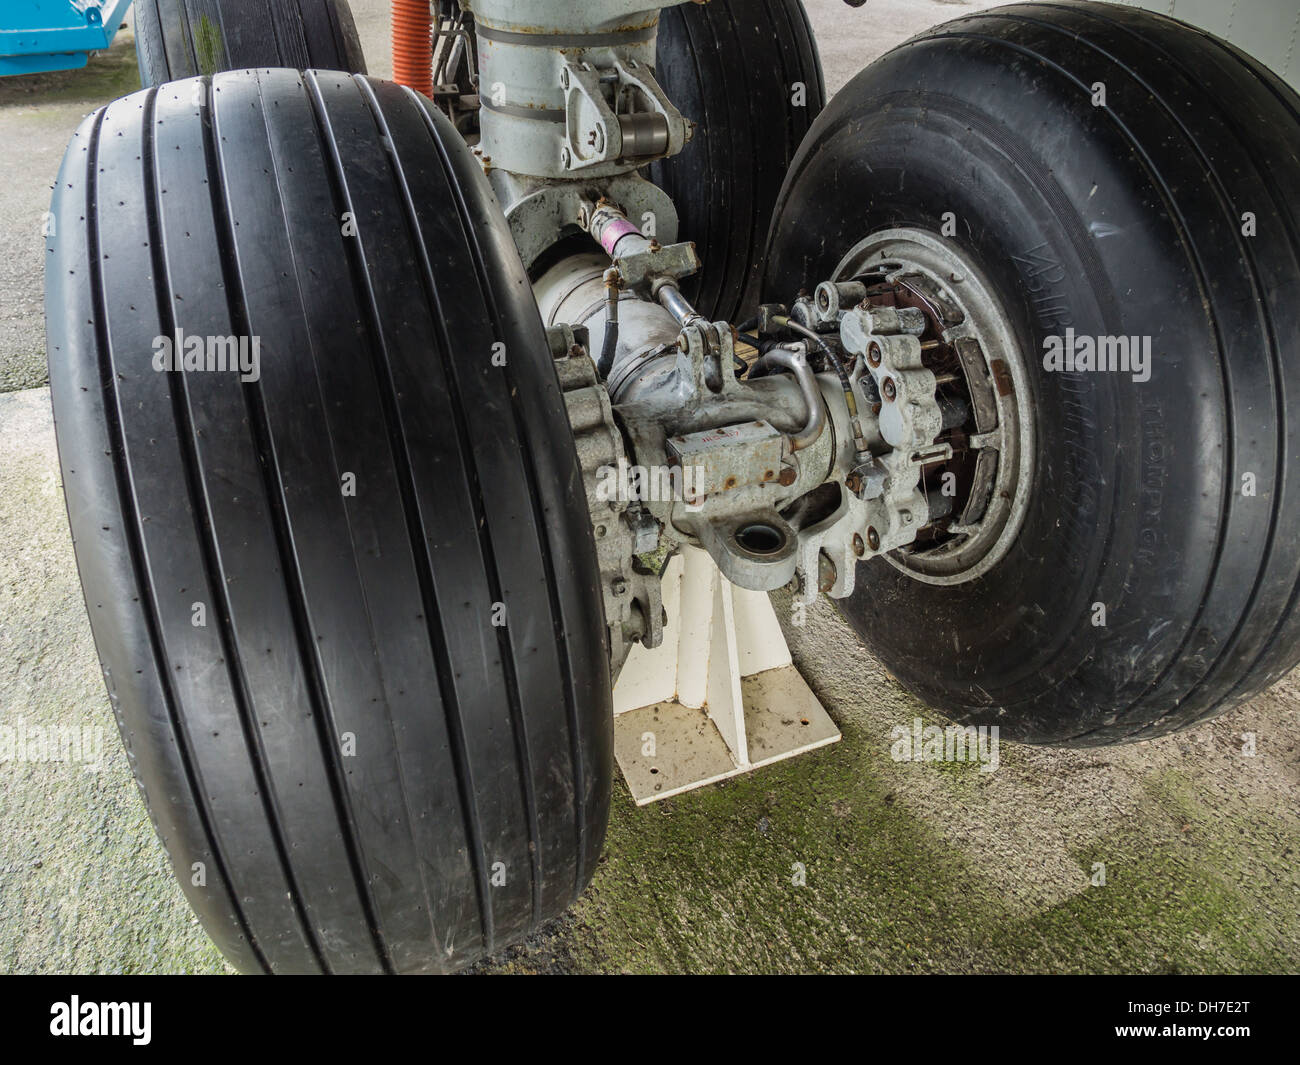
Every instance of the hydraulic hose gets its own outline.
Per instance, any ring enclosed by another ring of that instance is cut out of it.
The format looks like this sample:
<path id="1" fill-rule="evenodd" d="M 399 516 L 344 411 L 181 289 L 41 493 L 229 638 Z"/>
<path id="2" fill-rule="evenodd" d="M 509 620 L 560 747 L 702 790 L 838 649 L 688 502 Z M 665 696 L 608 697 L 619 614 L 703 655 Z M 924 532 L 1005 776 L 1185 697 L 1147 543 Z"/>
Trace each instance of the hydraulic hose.
<path id="1" fill-rule="evenodd" d="M 618 315 L 620 294 L 618 270 L 611 267 L 604 275 L 606 302 L 606 315 L 602 346 L 596 367 L 599 380 L 606 380 L 613 367 L 616 353 L 619 333 L 619 324 Z"/>
<path id="2" fill-rule="evenodd" d="M 428 0 L 392 0 L 392 41 L 394 80 L 431 98 L 433 94 L 432 75 L 432 57 L 431 14 Z"/>

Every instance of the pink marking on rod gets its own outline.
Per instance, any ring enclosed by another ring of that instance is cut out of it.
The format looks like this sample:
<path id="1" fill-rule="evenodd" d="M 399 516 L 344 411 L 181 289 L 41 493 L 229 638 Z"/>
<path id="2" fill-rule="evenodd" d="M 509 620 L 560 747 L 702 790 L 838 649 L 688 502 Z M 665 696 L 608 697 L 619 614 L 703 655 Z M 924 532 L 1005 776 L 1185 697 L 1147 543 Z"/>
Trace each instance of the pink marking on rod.
<path id="1" fill-rule="evenodd" d="M 615 219 L 605 226 L 601 233 L 600 242 L 605 251 L 612 257 L 615 255 L 614 248 L 621 238 L 629 234 L 640 234 L 639 230 L 627 219 Z"/>

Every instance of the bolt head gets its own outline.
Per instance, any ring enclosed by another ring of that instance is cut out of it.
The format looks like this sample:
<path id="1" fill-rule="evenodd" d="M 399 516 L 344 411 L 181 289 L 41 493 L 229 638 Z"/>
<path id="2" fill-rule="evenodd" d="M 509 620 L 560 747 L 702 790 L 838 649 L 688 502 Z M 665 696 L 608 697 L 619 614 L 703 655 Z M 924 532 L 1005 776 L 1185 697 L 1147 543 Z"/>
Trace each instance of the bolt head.
<path id="1" fill-rule="evenodd" d="M 818 554 L 818 591 L 825 593 L 830 592 L 837 580 L 837 571 L 832 561 L 823 551 Z"/>

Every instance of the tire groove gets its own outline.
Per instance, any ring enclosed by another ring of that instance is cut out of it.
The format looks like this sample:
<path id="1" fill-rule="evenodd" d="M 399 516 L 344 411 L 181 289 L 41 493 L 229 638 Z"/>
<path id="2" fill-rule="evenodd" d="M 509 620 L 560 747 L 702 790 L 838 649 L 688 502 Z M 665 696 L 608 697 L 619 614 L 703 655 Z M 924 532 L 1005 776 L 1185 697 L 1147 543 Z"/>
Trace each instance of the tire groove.
<path id="1" fill-rule="evenodd" d="M 139 601 L 169 722 L 176 741 L 176 749 L 195 810 L 211 848 L 214 863 L 226 888 L 233 914 L 255 958 L 265 974 L 273 971 L 242 909 L 218 838 L 194 758 L 192 741 L 179 713 L 164 656 L 160 622 L 153 605 L 157 599 L 139 531 L 140 518 L 125 465 L 126 449 L 107 331 L 108 311 L 102 277 L 99 250 L 97 192 L 100 136 L 107 108 L 101 109 L 92 131 L 88 155 L 86 206 L 89 279 L 92 299 L 99 313 L 95 315 L 94 325 L 107 433 L 114 447 L 110 460 L 124 519 L 124 538 L 141 591 Z"/>
<path id="2" fill-rule="evenodd" d="M 481 931 L 490 954 L 494 939 L 486 870 L 486 856 L 479 826 L 459 699 L 450 680 L 454 675 L 443 631 L 442 618 L 415 491 L 416 480 L 409 463 L 396 402 L 397 390 L 389 369 L 388 350 L 379 325 L 373 290 L 358 250 L 352 245 L 346 250 L 355 289 L 364 295 L 366 326 L 370 339 L 371 362 L 380 388 L 386 434 L 395 465 L 405 527 L 420 590 L 430 648 L 456 757 L 457 780 L 466 832 L 472 852 Z M 342 162 L 326 115 L 324 102 L 314 71 L 303 75 L 316 121 L 322 151 L 329 164 L 328 177 L 336 207 L 343 206 L 355 218 L 359 216 L 347 193 Z"/>
<path id="3" fill-rule="evenodd" d="M 783 157 L 783 171 L 788 167 L 790 154 L 796 149 L 803 136 L 796 137 L 796 114 L 792 94 L 795 80 L 804 82 L 804 111 L 813 104 L 810 94 L 811 87 L 803 79 L 802 65 L 799 45 L 790 16 L 790 2 L 801 6 L 801 0 L 762 0 L 767 19 L 781 46 L 778 50 L 781 66 L 782 98 L 785 104 L 781 107 L 783 136 L 778 145 Z M 766 190 L 759 185 L 756 169 L 751 172 L 752 195 L 755 208 L 748 232 L 747 249 L 741 289 L 741 306 L 735 309 L 744 313 L 744 299 L 757 282 L 757 275 L 761 270 L 766 232 L 771 220 L 770 214 L 765 218 L 760 217 L 757 208 Z M 782 24 L 779 33 L 777 29 L 778 21 Z"/>
<path id="4" fill-rule="evenodd" d="M 706 173 L 724 173 L 724 168 L 718 165 L 719 157 L 729 154 L 721 151 L 716 137 L 723 132 L 717 120 L 718 115 L 707 94 L 700 93 L 703 110 L 700 121 L 704 131 L 702 140 L 707 162 Z M 671 13 L 681 20 L 683 34 L 688 43 L 691 63 L 696 73 L 697 85 L 705 84 L 700 58 L 706 51 L 697 47 L 698 34 L 688 15 L 703 15 L 698 9 L 678 8 Z M 729 238 L 727 227 L 715 225 L 714 211 L 705 211 L 703 231 L 697 242 L 712 250 L 716 232 L 721 236 L 717 257 L 725 262 L 728 256 Z M 716 285 L 706 285 L 705 269 L 709 269 L 708 278 L 710 282 L 720 273 L 702 265 L 696 296 L 697 301 L 712 309 L 718 302 L 723 287 L 720 279 Z M 675 200 L 674 192 L 683 192 L 675 168 L 668 166 L 669 160 L 664 160 L 659 165 L 671 178 L 670 196 Z M 729 201 L 734 203 L 731 180 L 727 179 Z M 683 236 L 679 231 L 678 240 Z"/>
<path id="5" fill-rule="evenodd" d="M 216 534 L 205 505 L 204 481 L 196 448 L 187 380 L 183 371 L 168 373 L 168 388 L 180 447 L 178 452 L 192 512 L 204 579 L 213 598 L 219 638 L 238 718 L 278 859 L 291 891 L 291 903 L 299 919 L 310 952 L 324 973 L 330 971 L 303 904 L 297 877 L 292 868 L 280 821 L 278 801 L 269 774 L 265 752 L 251 715 L 252 697 L 237 649 Z M 142 164 L 146 204 L 146 220 L 158 313 L 163 336 L 175 336 L 175 321 L 168 290 L 169 278 L 163 244 L 161 209 L 155 165 L 155 129 L 157 89 L 150 91 L 144 114 Z"/>
<path id="6" fill-rule="evenodd" d="M 527 480 L 529 501 L 539 544 L 565 696 L 566 719 L 568 723 L 571 765 L 575 786 L 587 780 L 586 767 L 581 748 L 576 695 L 569 665 L 571 658 L 558 586 L 549 534 L 539 502 L 541 497 L 538 474 L 530 449 L 521 447 L 521 465 Z M 405 88 L 405 94 L 412 102 L 424 123 L 441 161 L 450 187 L 455 195 L 459 218 L 468 246 L 472 252 L 479 285 L 494 320 L 499 320 L 499 309 L 487 273 L 484 253 L 476 231 L 467 223 L 468 211 L 463 192 L 455 179 L 455 172 L 424 102 L 411 88 Z M 585 858 L 589 832 L 585 811 L 579 789 L 574 786 L 573 801 L 577 855 L 573 898 L 578 898 L 589 874 Z M 516 389 L 511 388 L 510 399 L 518 440 L 527 441 L 529 437 Z"/>
<path id="7" fill-rule="evenodd" d="M 1217 37 L 1208 34 L 1206 39 L 1214 47 L 1236 61 L 1249 60 L 1246 64 L 1258 77 L 1261 83 L 1294 120 L 1300 123 L 1300 109 L 1296 107 L 1295 96 L 1283 83 L 1281 88 L 1271 80 L 1272 72 L 1259 66 L 1254 59 Z M 1240 681 L 1229 690 L 1227 698 L 1232 699 L 1249 680 L 1251 675 L 1274 650 L 1295 610 L 1300 598 L 1300 581 L 1294 586 L 1277 622 L 1256 659 L 1244 673 Z M 1290 246 L 1293 256 L 1300 247 L 1300 235 L 1297 231 L 1293 215 L 1279 209 L 1278 213 L 1290 236 Z M 1261 181 L 1273 190 L 1274 204 L 1284 203 L 1269 170 L 1257 168 Z M 1287 435 L 1283 428 L 1278 434 L 1280 456 L 1284 460 Z M 1279 411 L 1285 427 L 1287 409 L 1279 391 Z M 1280 348 L 1275 335 L 1274 352 L 1276 361 L 1280 361 Z M 1227 127 L 1235 134 L 1237 126 L 1226 122 Z M 1285 464 L 1280 460 L 1279 469 L 1285 469 Z M 1191 75 L 1184 66 L 1184 72 L 1190 79 Z"/>
<path id="8" fill-rule="evenodd" d="M 193 30 L 194 20 L 189 6 L 190 0 L 177 0 L 184 31 L 183 35 L 187 54 L 192 66 L 192 75 L 202 75 L 203 71 L 200 64 Z M 221 35 L 224 46 L 225 33 L 223 25 Z"/>
<path id="9" fill-rule="evenodd" d="M 1232 200 L 1221 178 L 1183 121 L 1168 104 L 1138 73 L 1089 39 L 1086 44 L 1115 63 L 1148 91 L 1177 126 L 1202 162 L 1205 173 L 1210 177 L 1236 240 L 1242 259 L 1249 267 L 1252 288 L 1267 331 L 1270 378 L 1278 417 L 1275 452 L 1277 467 L 1269 525 L 1259 568 L 1248 600 L 1232 631 L 1224 642 L 1215 661 L 1197 682 L 1181 698 L 1180 702 L 1191 700 L 1199 687 L 1206 686 L 1219 670 L 1250 617 L 1262 591 L 1276 545 L 1283 499 L 1279 488 L 1288 466 L 1286 451 L 1286 426 L 1287 416 L 1278 336 L 1271 307 L 1263 295 L 1265 290 L 1256 256 L 1248 241 L 1243 240 L 1232 216 Z M 1123 24 L 1091 8 L 1072 9 L 1113 27 L 1144 46 L 1158 50 L 1193 85 L 1201 84 L 1185 64 L 1162 46 L 1155 44 Z M 1251 680 L 1251 675 L 1270 650 L 1287 620 L 1300 588 L 1298 584 L 1291 590 L 1290 603 L 1271 627 L 1273 631 L 1251 664 L 1225 694 L 1224 700 L 1230 699 Z M 1255 168 L 1255 173 L 1262 185 L 1270 191 L 1274 207 L 1279 202 L 1277 186 L 1266 169 Z M 1251 154 L 1237 133 L 1237 125 L 1225 120 L 1224 127 L 1242 148 L 1241 160 L 1250 161 Z M 1292 248 L 1297 244 L 1295 231 L 1283 211 L 1277 211 L 1290 235 Z M 1130 735 L 1148 731 L 1160 723 L 1151 722 Z M 1046 5 L 1059 10 L 1060 5 Z"/>
<path id="10" fill-rule="evenodd" d="M 755 167 L 731 165 L 727 169 L 734 186 L 742 180 L 747 187 L 750 207 L 746 224 L 737 241 L 728 246 L 741 254 L 738 261 L 729 253 L 726 265 L 735 272 L 730 279 L 736 286 L 738 305 L 743 303 L 755 261 L 755 234 L 761 191 Z M 760 107 L 762 87 L 751 84 L 749 64 L 741 64 L 742 77 L 745 90 L 742 107 L 749 120 L 749 127 L 762 135 L 770 132 L 771 126 L 754 112 Z M 727 0 L 725 7 L 719 8 L 719 17 L 727 20 L 731 47 L 722 47 L 722 33 L 714 26 L 718 57 L 741 54 L 743 41 L 741 22 L 732 0 Z M 781 68 L 779 81 L 788 87 L 789 81 L 783 47 L 777 47 L 777 53 Z M 775 35 L 775 20 L 767 0 L 759 0 L 768 26 Z M 716 308 L 715 315 L 733 321 L 739 306 L 728 306 Z M 786 107 L 782 112 L 782 126 L 788 135 L 790 116 Z M 759 141 L 756 154 L 765 155 L 771 151 L 771 145 Z M 706 8 L 700 12 L 706 19 L 712 21 Z M 734 235 L 734 227 L 728 227 L 729 235 Z M 727 123 L 729 131 L 734 130 L 733 123 Z M 721 290 L 726 292 L 730 285 L 723 285 Z"/>
<path id="11" fill-rule="evenodd" d="M 1279 422 L 1274 450 L 1277 463 L 1276 482 L 1282 482 L 1287 465 L 1285 446 L 1286 409 L 1277 333 L 1271 306 L 1262 296 L 1264 289 L 1257 259 L 1249 243 L 1242 238 L 1233 216 L 1232 199 L 1221 177 L 1187 125 L 1162 96 L 1141 74 L 1095 41 L 1066 31 L 1063 27 L 1026 15 L 1001 15 L 991 11 L 989 18 L 1008 18 L 1030 23 L 1084 45 L 1113 64 L 1146 91 L 1180 132 L 1210 181 L 1236 243 L 1241 259 L 1248 267 L 1251 287 L 1256 296 L 1255 303 L 1261 313 L 1268 342 L 1267 351 L 1270 382 Z M 1265 586 L 1265 579 L 1272 563 L 1283 499 L 1275 483 L 1268 526 L 1259 565 L 1249 596 L 1226 639 L 1220 645 L 1216 657 L 1198 680 L 1179 697 L 1178 708 L 1189 702 L 1215 678 L 1241 635 Z M 1049 9 L 1062 10 L 1092 18 L 1124 34 L 1141 45 L 1159 51 L 1193 85 L 1201 84 L 1183 63 L 1166 49 L 1094 9 L 1045 4 Z M 1124 709 L 1126 714 L 1163 682 L 1177 661 L 1177 657 Z M 1261 653 L 1224 696 L 1229 698 L 1244 685 L 1265 652 Z M 1277 187 L 1266 172 L 1257 168 L 1255 172 L 1263 186 L 1271 191 L 1274 205 L 1277 201 Z M 1240 160 L 1250 160 L 1250 155 L 1232 123 L 1225 120 L 1224 127 L 1243 149 Z M 1229 491 L 1221 513 L 1225 530 L 1236 497 Z M 1143 724 L 1127 735 L 1138 735 L 1157 727 L 1172 715 Z M 1134 148 L 1141 148 L 1123 125 Z M 1286 619 L 1285 612 L 1276 624 L 1279 629 Z M 1223 338 L 1215 323 L 1221 350 Z M 1225 376 L 1225 394 L 1232 395 Z M 1161 174 L 1162 188 L 1170 188 Z M 1228 416 L 1229 430 L 1233 429 L 1233 420 Z M 1143 158 L 1155 169 L 1143 150 Z M 1201 615 L 1209 597 L 1202 601 Z M 1220 556 L 1215 554 L 1215 570 Z M 1215 583 L 1213 570 L 1210 585 Z"/>
<path id="12" fill-rule="evenodd" d="M 422 283 L 434 314 L 434 320 L 441 342 L 439 348 L 446 378 L 457 394 L 451 405 L 459 437 L 465 445 L 465 473 L 470 482 L 474 511 L 473 516 L 493 602 L 504 602 L 497 557 L 483 504 L 482 482 L 472 447 L 468 442 L 472 439 L 459 395 L 457 367 L 450 354 L 452 348 L 434 279 L 434 273 L 413 197 L 397 157 L 391 132 L 370 84 L 364 77 L 353 77 L 386 140 L 387 151 L 395 174 L 412 239 L 419 256 Z M 523 800 L 528 827 L 534 926 L 539 922 L 542 909 L 541 886 L 541 844 L 532 761 L 524 723 L 512 638 L 508 625 L 495 627 L 520 773 Z M 454 184 L 454 175 L 448 175 L 449 183 Z"/>
<path id="13" fill-rule="evenodd" d="M 700 141 L 706 158 L 705 173 L 725 173 L 725 168 L 715 165 L 716 149 L 714 135 L 723 132 L 715 121 L 716 115 L 707 96 L 701 92 L 701 105 L 704 109 L 699 122 L 704 131 Z M 707 53 L 696 46 L 697 34 L 688 15 L 703 17 L 703 13 L 697 10 L 671 9 L 660 14 L 679 20 L 698 85 L 705 84 L 704 72 L 701 67 L 700 56 Z M 728 259 L 729 233 L 726 227 L 715 227 L 713 211 L 705 211 L 703 232 L 694 236 L 695 241 L 713 251 L 722 251 L 713 258 L 724 260 Z M 712 283 L 718 272 L 701 266 L 694 300 L 712 310 L 720 298 L 722 282 Z M 670 199 L 676 200 L 674 193 L 681 191 L 676 168 L 669 165 L 669 158 L 654 163 L 655 171 Z M 720 231 L 723 238 L 718 250 L 713 248 L 713 232 Z M 729 200 L 734 203 L 734 193 Z M 729 178 L 728 189 L 732 187 Z"/>
<path id="14" fill-rule="evenodd" d="M 742 181 L 751 185 L 751 212 L 753 182 L 744 166 L 727 165 L 727 159 L 735 159 L 735 139 L 737 135 L 735 123 L 727 119 L 735 117 L 738 110 L 724 76 L 720 81 L 721 107 L 712 117 L 718 119 L 714 128 L 719 135 L 725 134 L 727 141 L 720 170 L 726 177 L 728 200 L 732 211 L 737 210 Z M 736 263 L 737 241 L 736 226 L 723 224 L 719 230 L 723 238 L 721 249 L 721 269 L 712 271 L 717 285 L 707 301 L 706 318 L 711 319 L 723 314 L 730 314 L 730 308 L 718 305 L 739 274 L 741 291 L 747 264 Z M 736 42 L 738 33 L 730 4 L 728 0 L 718 7 L 719 14 L 715 18 L 712 10 L 701 7 L 688 11 L 687 15 L 695 15 L 702 26 L 706 28 L 709 41 L 704 52 L 721 67 L 722 57 L 738 53 Z M 730 23 L 732 37 L 731 48 L 724 47 L 720 23 L 725 19 Z M 748 83 L 748 72 L 744 69 L 745 98 L 752 99 Z"/>
<path id="15" fill-rule="evenodd" d="M 387 679 L 383 673 L 378 647 L 378 638 L 370 598 L 361 576 L 358 547 L 351 513 L 345 506 L 342 512 L 353 561 L 353 573 L 356 578 L 357 590 L 364 613 L 366 631 L 380 688 L 385 694 L 384 706 L 387 711 Z M 403 811 L 409 831 L 408 834 L 429 921 L 430 938 L 433 942 L 433 914 L 425 873 L 424 863 L 420 861 L 414 835 L 415 818 L 410 805 L 401 758 L 398 756 L 395 765 Z M 328 452 L 336 470 L 339 466 L 334 434 L 327 417 L 325 423 L 325 436 L 328 443 Z M 299 266 L 301 261 L 290 235 L 289 248 L 291 260 L 295 268 L 294 279 L 300 293 L 302 288 Z M 384 719 L 395 752 L 400 745 L 391 713 L 386 713 Z M 272 149 L 271 154 L 277 182 L 285 178 L 276 151 Z M 363 868 L 368 867 L 365 846 L 358 841 L 358 855 Z M 315 114 L 310 88 L 303 78 L 301 85 Z M 316 142 L 322 146 L 322 159 L 328 159 L 328 150 L 318 132 Z M 375 906 L 376 924 L 383 936 L 377 902 Z M 338 200 L 331 183 L 331 199 L 336 205 Z M 351 273 L 353 262 L 350 256 L 347 260 Z M 327 170 L 325 179 L 330 183 L 330 176 Z M 357 277 L 353 274 L 355 293 Z M 386 951 L 390 959 L 393 952 Z"/>
<path id="16" fill-rule="evenodd" d="M 1141 144 L 1122 119 L 1111 110 L 1105 112 L 1132 147 L 1166 207 L 1194 267 L 1198 292 L 1203 295 L 1209 291 L 1207 270 L 1199 253 L 1190 240 L 1190 228 L 1167 182 Z M 1066 78 L 1082 91 L 1088 91 L 1081 80 L 1054 60 L 1016 42 L 976 33 L 939 33 L 927 39 L 960 39 L 975 40 L 1000 46 L 1038 61 Z M 1207 589 L 1213 584 L 1215 575 L 1219 570 L 1225 547 L 1226 523 L 1221 523 L 1216 532 L 1216 541 L 1205 583 Z M 1225 467 L 1231 469 L 1235 464 L 1235 425 L 1231 408 L 1225 404 Z M 1171 656 L 1170 663 L 1161 677 L 1182 657 L 1191 639 L 1207 600 L 1203 593 L 1197 613 L 1189 622 L 1186 634 Z M 1220 356 L 1218 363 L 1220 383 L 1225 395 L 1232 393 L 1225 360 Z M 1219 323 L 1215 320 L 1212 324 L 1217 351 L 1225 351 L 1224 340 Z M 1067 743 L 1092 735 L 1100 730 L 1090 729 L 1082 733 L 1063 738 L 1057 742 Z M 1226 480 L 1219 513 L 1227 512 L 1223 500 L 1229 490 Z M 1131 711 L 1136 702 L 1126 707 L 1123 713 Z"/>
<path id="17" fill-rule="evenodd" d="M 1297 581 L 1277 623 L 1257 658 L 1243 678 L 1229 693 L 1229 699 L 1234 697 L 1251 672 L 1258 668 L 1275 650 L 1300 601 L 1300 582 Z M 1295 95 L 1285 83 L 1276 84 L 1270 79 L 1275 76 L 1269 68 L 1255 69 L 1261 81 L 1279 104 L 1285 108 L 1296 122 L 1300 125 L 1300 109 L 1296 104 Z M 1293 219 L 1289 212 L 1280 212 L 1291 235 L 1291 245 L 1293 253 L 1300 245 Z M 1230 57 L 1240 59 L 1244 54 L 1216 37 L 1211 37 L 1214 46 L 1227 53 Z M 1253 57 L 1246 56 L 1254 70 L 1257 65 Z M 1285 445 L 1286 433 L 1279 433 L 1279 438 Z"/>
<path id="18" fill-rule="evenodd" d="M 311 628 L 304 587 L 281 489 L 281 477 L 260 382 L 246 382 L 242 385 L 273 532 L 296 642 L 303 667 L 304 679 L 333 803 L 358 898 L 379 963 L 386 973 L 394 970 L 384 944 L 374 904 L 361 861 L 354 817 L 350 808 L 334 736 L 329 734 L 333 719 Z M 251 335 L 243 281 L 235 254 L 237 242 L 232 221 L 224 210 L 216 210 L 218 243 L 234 327 L 245 335 Z M 214 163 L 209 184 L 218 207 L 228 202 L 215 111 L 209 98 L 210 124 L 205 125 Z"/>

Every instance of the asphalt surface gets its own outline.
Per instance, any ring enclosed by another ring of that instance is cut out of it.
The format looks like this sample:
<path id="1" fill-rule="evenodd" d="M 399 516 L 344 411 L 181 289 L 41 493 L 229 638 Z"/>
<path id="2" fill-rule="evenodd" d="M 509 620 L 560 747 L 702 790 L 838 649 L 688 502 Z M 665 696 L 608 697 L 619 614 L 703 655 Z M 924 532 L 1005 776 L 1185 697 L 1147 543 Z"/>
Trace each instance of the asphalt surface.
<path id="1" fill-rule="evenodd" d="M 999 769 L 893 760 L 891 729 L 936 718 L 895 684 L 847 628 L 831 604 L 822 601 L 802 626 L 785 626 L 797 664 L 843 731 L 842 743 L 727 783 L 638 810 L 618 783 L 608 845 L 593 885 L 572 914 L 480 970 L 531 972 L 777 971 L 1294 972 L 1300 962 L 1300 722 L 1300 679 L 1294 673 L 1264 695 L 1192 733 L 1120 748 L 1069 752 L 1002 745 Z M 86 71 L 0 81 L 0 534 L 0 972 L 219 972 L 225 969 L 176 889 L 120 752 L 87 625 L 64 514 L 45 374 L 41 299 L 42 217 L 64 144 L 86 112 L 136 86 L 131 41 L 126 33 Z M 984 5 L 912 0 L 875 0 L 855 11 L 834 0 L 808 4 L 832 92 L 871 58 L 926 26 Z M 386 3 L 353 2 L 371 71 L 389 73 Z M 42 761 L 14 756 L 17 736 L 55 758 Z M 41 740 L 53 734 L 76 741 L 52 752 Z M 805 870 L 805 883 L 791 883 L 795 862 Z M 790 618 L 789 604 L 777 595 L 778 614 Z"/>

